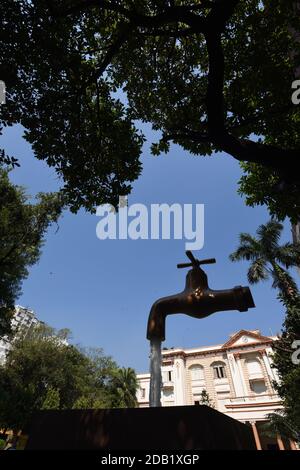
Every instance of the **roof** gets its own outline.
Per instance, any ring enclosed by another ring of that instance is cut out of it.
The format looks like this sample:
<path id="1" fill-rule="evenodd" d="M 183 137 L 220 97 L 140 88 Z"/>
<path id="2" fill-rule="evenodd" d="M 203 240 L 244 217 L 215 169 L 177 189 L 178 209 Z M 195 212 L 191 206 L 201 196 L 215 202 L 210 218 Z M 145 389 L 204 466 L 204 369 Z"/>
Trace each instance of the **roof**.
<path id="1" fill-rule="evenodd" d="M 278 338 L 276 336 L 265 336 L 260 333 L 259 330 L 240 330 L 240 331 L 230 336 L 229 340 L 222 344 L 187 349 L 183 348 L 175 348 L 162 350 L 162 356 L 165 357 L 177 355 L 179 354 L 184 355 L 193 355 L 191 354 L 219 351 L 236 347 L 240 347 L 245 346 L 252 345 L 256 343 L 271 343 Z"/>

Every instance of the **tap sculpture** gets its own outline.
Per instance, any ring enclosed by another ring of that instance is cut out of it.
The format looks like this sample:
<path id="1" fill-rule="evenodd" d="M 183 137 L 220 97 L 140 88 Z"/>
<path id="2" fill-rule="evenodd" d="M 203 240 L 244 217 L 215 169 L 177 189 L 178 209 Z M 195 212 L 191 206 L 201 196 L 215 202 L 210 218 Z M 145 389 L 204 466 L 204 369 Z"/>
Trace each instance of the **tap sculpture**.
<path id="1" fill-rule="evenodd" d="M 186 254 L 190 260 L 190 263 L 177 264 L 177 268 L 193 267 L 187 272 L 185 289 L 180 293 L 170 296 L 161 298 L 154 303 L 151 309 L 148 320 L 147 333 L 147 339 L 152 340 L 155 338 L 161 341 L 165 341 L 165 320 L 167 315 L 182 313 L 200 319 L 219 311 L 237 310 L 243 312 L 255 306 L 249 287 L 236 286 L 232 289 L 222 290 L 213 290 L 209 288 L 208 283 L 207 275 L 199 266 L 203 264 L 211 264 L 216 262 L 215 258 L 200 260 L 195 259 L 191 251 L 186 251 Z"/>

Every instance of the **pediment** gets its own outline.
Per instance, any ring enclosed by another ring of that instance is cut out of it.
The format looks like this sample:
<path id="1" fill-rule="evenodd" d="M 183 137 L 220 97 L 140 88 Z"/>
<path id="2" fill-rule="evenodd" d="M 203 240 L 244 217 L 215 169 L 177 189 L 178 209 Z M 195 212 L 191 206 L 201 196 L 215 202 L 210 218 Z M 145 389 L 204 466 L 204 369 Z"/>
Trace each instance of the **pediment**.
<path id="1" fill-rule="evenodd" d="M 240 330 L 240 331 L 234 334 L 223 346 L 223 348 L 228 347 L 244 346 L 248 344 L 252 344 L 264 342 L 272 342 L 272 339 L 266 336 L 264 336 L 259 333 L 254 332 L 246 330 Z"/>

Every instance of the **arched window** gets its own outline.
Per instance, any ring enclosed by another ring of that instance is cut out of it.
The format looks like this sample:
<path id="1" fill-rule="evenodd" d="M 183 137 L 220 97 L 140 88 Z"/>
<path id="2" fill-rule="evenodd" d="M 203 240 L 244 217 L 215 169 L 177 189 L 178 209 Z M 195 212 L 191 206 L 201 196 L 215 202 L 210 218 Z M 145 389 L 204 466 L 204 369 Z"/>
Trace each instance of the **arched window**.
<path id="1" fill-rule="evenodd" d="M 214 379 L 221 379 L 226 378 L 226 368 L 225 363 L 224 363 L 220 361 L 219 362 L 215 362 L 210 366 L 214 369 L 213 370 Z"/>
<path id="2" fill-rule="evenodd" d="M 194 364 L 196 365 L 192 365 L 189 369 L 191 376 L 191 380 L 193 381 L 200 380 L 204 380 L 204 370 L 202 366 L 198 364 Z"/>
<path id="3" fill-rule="evenodd" d="M 262 376 L 263 374 L 261 365 L 258 359 L 254 357 L 246 359 L 246 363 L 248 372 L 250 378 L 256 376 Z"/>

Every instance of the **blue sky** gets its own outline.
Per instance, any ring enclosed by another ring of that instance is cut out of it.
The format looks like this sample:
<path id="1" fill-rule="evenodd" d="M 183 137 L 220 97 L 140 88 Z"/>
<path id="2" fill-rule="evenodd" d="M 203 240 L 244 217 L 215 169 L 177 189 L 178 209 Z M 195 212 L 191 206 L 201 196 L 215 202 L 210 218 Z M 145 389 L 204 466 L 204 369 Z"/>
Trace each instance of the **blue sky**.
<path id="1" fill-rule="evenodd" d="M 132 367 L 138 372 L 148 371 L 149 344 L 145 337 L 148 314 L 152 303 L 160 297 L 177 293 L 183 289 L 187 270 L 175 268 L 177 263 L 185 261 L 185 240 L 99 240 L 96 236 L 96 227 L 99 217 L 82 211 L 75 215 L 66 211 L 59 223 L 59 229 L 55 226 L 48 231 L 40 262 L 31 269 L 29 278 L 23 283 L 23 293 L 16 303 L 32 308 L 40 319 L 57 328 L 69 328 L 73 335 L 73 342 L 84 346 L 103 347 L 121 366 Z M 237 184 L 241 171 L 238 164 L 232 157 L 222 154 L 211 157 L 196 157 L 190 155 L 177 146 L 172 146 L 169 154 L 154 158 L 150 153 L 149 144 L 156 137 L 148 127 L 143 127 L 148 141 L 145 145 L 142 158 L 144 168 L 141 177 L 134 183 L 132 192 L 128 200 L 129 204 L 142 203 L 148 206 L 152 203 L 185 203 L 205 205 L 205 240 L 203 249 L 195 253 L 198 258 L 216 257 L 217 264 L 204 267 L 208 275 L 210 287 L 214 289 L 232 288 L 237 285 L 247 285 L 247 263 L 231 263 L 227 257 L 237 246 L 240 231 L 254 233 L 259 224 L 267 222 L 269 216 L 265 207 L 249 208 L 237 193 Z M 184 315 L 168 317 L 164 347 L 191 347 L 221 343 L 227 340 L 228 335 L 241 329 L 260 329 L 263 334 L 274 334 L 280 331 L 283 318 L 283 309 L 276 299 L 276 292 L 269 281 L 250 288 L 257 308 L 243 312 L 229 312 L 217 313 L 200 321 Z M 15 126 L 6 130 L 2 139 L 2 144 L 8 153 L 18 158 L 22 166 L 11 173 L 12 182 L 26 186 L 29 193 L 33 195 L 40 191 L 53 191 L 60 185 L 53 169 L 49 169 L 46 164 L 35 159 L 29 144 L 22 137 L 22 127 Z M 286 222 L 282 241 L 288 241 L 291 237 L 289 224 Z"/>

